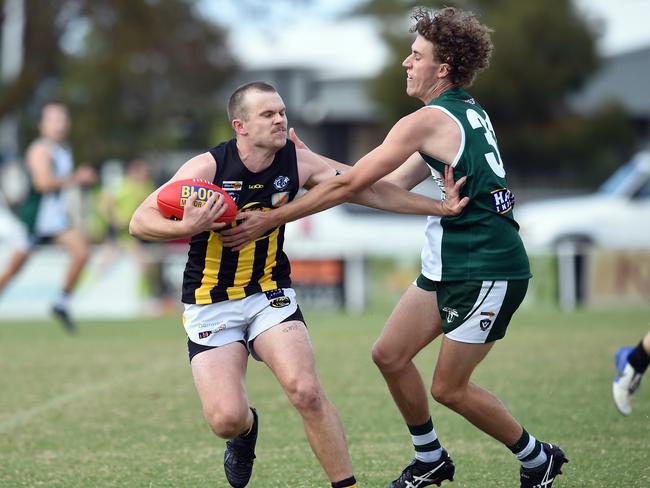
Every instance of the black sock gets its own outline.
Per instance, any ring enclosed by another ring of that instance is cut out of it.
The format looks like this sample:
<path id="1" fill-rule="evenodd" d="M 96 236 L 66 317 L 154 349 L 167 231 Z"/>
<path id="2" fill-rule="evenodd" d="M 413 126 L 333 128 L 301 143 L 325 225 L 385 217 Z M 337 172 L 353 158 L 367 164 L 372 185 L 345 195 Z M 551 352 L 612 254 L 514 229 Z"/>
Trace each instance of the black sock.
<path id="1" fill-rule="evenodd" d="M 631 366 L 640 374 L 644 374 L 650 363 L 650 356 L 645 350 L 643 346 L 643 341 L 641 341 L 628 357 L 628 361 Z"/>
<path id="2" fill-rule="evenodd" d="M 356 485 L 356 480 L 354 476 L 352 476 L 348 478 L 340 481 L 334 482 L 331 483 L 332 488 L 345 488 L 352 487 Z"/>

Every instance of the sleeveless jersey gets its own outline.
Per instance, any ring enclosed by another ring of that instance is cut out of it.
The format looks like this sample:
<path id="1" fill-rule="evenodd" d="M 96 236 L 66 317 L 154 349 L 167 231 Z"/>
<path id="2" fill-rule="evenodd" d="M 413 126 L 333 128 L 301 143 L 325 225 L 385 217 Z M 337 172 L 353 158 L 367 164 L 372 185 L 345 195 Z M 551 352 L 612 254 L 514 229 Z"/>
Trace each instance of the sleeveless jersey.
<path id="1" fill-rule="evenodd" d="M 422 274 L 433 281 L 498 280 L 527 279 L 531 277 L 528 258 L 518 232 L 519 227 L 513 216 L 514 196 L 508 187 L 493 128 L 488 115 L 468 93 L 460 89 L 450 89 L 430 102 L 426 109 L 442 111 L 453 119 L 461 131 L 461 145 L 452 164 L 455 180 L 467 175 L 467 180 L 461 191 L 462 196 L 470 197 L 469 204 L 458 217 L 428 217 L 425 246 L 422 253 Z M 443 163 L 425 154 L 421 154 L 430 167 L 434 178 L 442 190 L 441 174 L 445 171 Z"/>
<path id="2" fill-rule="evenodd" d="M 70 225 L 64 190 L 60 189 L 44 193 L 37 192 L 33 184 L 34 179 L 30 178 L 30 189 L 26 200 L 19 210 L 19 215 L 30 233 L 38 237 L 49 237 L 54 236 L 67 229 Z M 67 146 L 44 139 L 34 142 L 45 144 L 49 149 L 51 160 L 51 171 L 56 178 L 69 178 L 72 174 L 74 165 L 71 149 Z"/>
<path id="3" fill-rule="evenodd" d="M 192 237 L 183 279 L 182 302 L 193 304 L 206 304 L 243 298 L 253 294 L 291 286 L 289 260 L 283 250 L 284 229 L 284 225 L 272 230 L 236 253 L 223 245 L 218 232 L 205 232 Z M 299 189 L 299 180 L 295 145 L 289 139 L 283 148 L 277 152 L 271 165 L 258 173 L 251 172 L 240 159 L 236 145 L 236 140 L 232 139 L 217 146 L 209 151 L 215 159 L 217 169 L 213 183 L 221 187 L 231 195 L 237 204 L 239 211 L 256 210 L 267 211 L 293 200 Z"/>

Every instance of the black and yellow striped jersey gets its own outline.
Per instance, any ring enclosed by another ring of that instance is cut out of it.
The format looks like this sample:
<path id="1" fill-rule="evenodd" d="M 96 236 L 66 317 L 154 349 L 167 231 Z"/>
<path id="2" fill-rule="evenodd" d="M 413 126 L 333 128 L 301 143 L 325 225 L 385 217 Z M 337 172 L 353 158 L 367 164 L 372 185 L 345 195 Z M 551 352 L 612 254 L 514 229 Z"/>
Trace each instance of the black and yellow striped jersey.
<path id="1" fill-rule="evenodd" d="M 257 293 L 291 286 L 289 261 L 283 250 L 284 225 L 270 231 L 238 252 L 223 247 L 219 232 L 205 232 L 192 237 L 183 279 L 182 303 L 206 304 L 243 298 Z M 293 200 L 299 189 L 299 181 L 295 145 L 288 139 L 286 146 L 277 152 L 271 165 L 260 172 L 253 173 L 242 163 L 237 150 L 235 138 L 209 150 L 215 159 L 217 168 L 214 183 L 229 193 L 236 202 L 239 211 L 267 211 Z"/>

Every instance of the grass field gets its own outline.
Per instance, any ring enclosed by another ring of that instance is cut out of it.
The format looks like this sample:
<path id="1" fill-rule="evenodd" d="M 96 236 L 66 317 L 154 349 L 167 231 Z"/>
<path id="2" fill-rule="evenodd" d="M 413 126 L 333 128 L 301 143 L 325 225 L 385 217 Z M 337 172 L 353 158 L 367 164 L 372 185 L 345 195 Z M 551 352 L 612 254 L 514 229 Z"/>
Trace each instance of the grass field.
<path id="1" fill-rule="evenodd" d="M 203 420 L 186 359 L 184 335 L 176 317 L 132 322 L 84 322 L 77 337 L 66 336 L 53 322 L 21 323 L 0 322 L 0 487 L 227 487 L 222 469 L 223 442 L 212 435 Z M 635 344 L 650 325 L 649 310 L 621 310 L 564 314 L 556 311 L 524 309 L 518 313 L 506 337 L 477 370 L 475 380 L 500 396 L 531 433 L 543 439 L 561 444 L 571 461 L 556 487 L 650 487 L 650 387 L 640 389 L 632 417 L 624 418 L 615 410 L 610 396 L 614 354 L 620 345 Z M 359 317 L 306 311 L 322 380 L 346 427 L 356 475 L 362 487 L 384 487 L 412 457 L 409 435 L 368 353 L 393 303 L 386 303 Z M 249 369 L 250 398 L 260 411 L 262 423 L 252 487 L 324 487 L 329 486 L 303 435 L 301 423 L 272 376 L 263 365 L 255 363 Z M 518 465 L 506 448 L 477 431 L 462 418 L 440 406 L 431 405 L 439 437 L 457 464 L 456 480 L 450 487 L 518 487 Z M 437 343 L 417 360 L 429 381 L 437 352 Z"/>

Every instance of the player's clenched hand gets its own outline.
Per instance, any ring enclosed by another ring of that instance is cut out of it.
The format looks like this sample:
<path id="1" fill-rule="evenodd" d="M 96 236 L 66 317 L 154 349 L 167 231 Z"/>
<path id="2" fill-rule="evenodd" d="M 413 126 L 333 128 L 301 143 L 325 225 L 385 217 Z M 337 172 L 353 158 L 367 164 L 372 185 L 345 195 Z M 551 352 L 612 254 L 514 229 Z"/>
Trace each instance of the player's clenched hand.
<path id="1" fill-rule="evenodd" d="M 446 197 L 441 204 L 446 211 L 445 216 L 454 216 L 460 214 L 465 207 L 469 202 L 469 197 L 460 198 L 460 192 L 461 188 L 465 184 L 467 177 L 465 176 L 454 182 L 453 167 L 450 165 L 446 165 L 443 179 Z"/>
<path id="2" fill-rule="evenodd" d="M 187 235 L 194 235 L 209 230 L 218 231 L 228 224 L 215 222 L 215 220 L 224 214 L 227 208 L 223 201 L 221 193 L 215 191 L 208 199 L 204 205 L 200 206 L 195 205 L 198 196 L 196 192 L 192 192 L 185 203 L 183 217 L 182 221 L 187 230 Z"/>
<path id="3" fill-rule="evenodd" d="M 233 251 L 239 251 L 244 248 L 247 244 L 264 235 L 267 231 L 276 226 L 272 221 L 270 214 L 272 212 L 254 211 L 241 212 L 236 216 L 237 225 L 234 227 L 221 232 L 221 237 L 224 247 L 232 248 Z"/>

